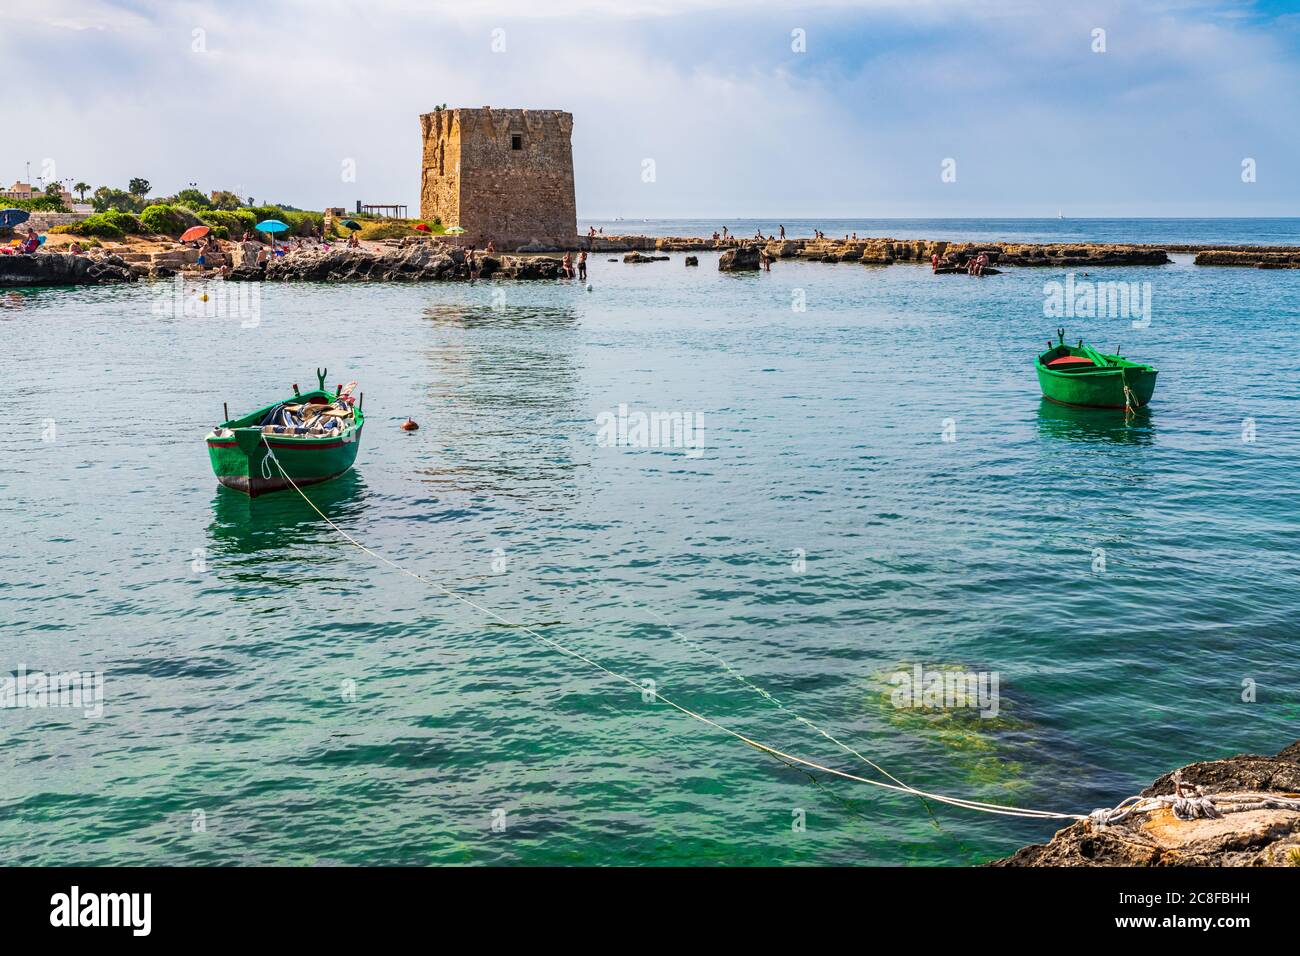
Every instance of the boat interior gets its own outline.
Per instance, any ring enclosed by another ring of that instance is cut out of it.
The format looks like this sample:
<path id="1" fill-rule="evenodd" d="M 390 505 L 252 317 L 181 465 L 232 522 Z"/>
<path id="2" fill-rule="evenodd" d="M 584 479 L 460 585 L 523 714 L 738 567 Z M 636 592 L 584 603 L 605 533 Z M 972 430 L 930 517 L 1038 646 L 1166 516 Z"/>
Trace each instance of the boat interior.
<path id="1" fill-rule="evenodd" d="M 318 438 L 342 434 L 357 422 L 350 393 L 333 396 L 325 392 L 313 392 L 297 396 L 293 400 L 279 403 L 226 423 L 214 431 L 214 437 L 223 437 L 236 428 L 259 428 L 263 434 L 269 434 Z"/>

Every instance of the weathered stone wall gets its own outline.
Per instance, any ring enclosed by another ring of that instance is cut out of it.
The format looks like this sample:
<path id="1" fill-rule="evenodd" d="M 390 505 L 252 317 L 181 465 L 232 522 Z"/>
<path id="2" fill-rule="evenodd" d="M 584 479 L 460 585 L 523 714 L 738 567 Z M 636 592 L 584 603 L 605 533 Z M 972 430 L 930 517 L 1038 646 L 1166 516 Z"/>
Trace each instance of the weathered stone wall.
<path id="1" fill-rule="evenodd" d="M 65 213 L 43 212 L 32 212 L 29 219 L 18 228 L 24 232 L 29 226 L 39 233 L 61 225 L 70 225 L 81 221 L 87 218 L 89 214 L 81 213 Z"/>
<path id="2" fill-rule="evenodd" d="M 490 239 L 501 249 L 529 245 L 572 248 L 577 237 L 571 138 L 572 114 L 562 111 L 482 108 L 443 110 L 421 115 L 423 146 L 421 204 L 421 218 L 439 217 L 445 225 L 461 225 L 472 243 L 480 246 Z"/>

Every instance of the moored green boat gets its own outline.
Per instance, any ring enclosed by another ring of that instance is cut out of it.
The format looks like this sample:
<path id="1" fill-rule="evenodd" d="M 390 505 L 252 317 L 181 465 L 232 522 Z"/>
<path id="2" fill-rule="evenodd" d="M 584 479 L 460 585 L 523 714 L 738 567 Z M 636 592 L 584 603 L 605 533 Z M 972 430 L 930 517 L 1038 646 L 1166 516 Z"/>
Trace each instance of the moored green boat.
<path id="1" fill-rule="evenodd" d="M 1137 409 L 1150 403 L 1159 371 L 1150 365 L 1131 361 L 1120 356 L 1097 352 L 1082 341 L 1073 347 L 1064 344 L 1064 329 L 1057 329 L 1058 343 L 1053 346 L 1049 339 L 1048 350 L 1036 357 L 1035 366 L 1043 398 L 1064 405 L 1079 407 Z"/>
<path id="2" fill-rule="evenodd" d="M 289 479 L 298 486 L 311 485 L 337 477 L 352 468 L 358 450 L 364 419 L 360 401 L 354 403 L 351 393 L 355 383 L 330 393 L 324 387 L 324 373 L 318 371 L 320 389 L 299 393 L 296 386 L 294 396 L 222 423 L 205 437 L 213 470 L 220 483 L 253 497 L 291 487 Z"/>

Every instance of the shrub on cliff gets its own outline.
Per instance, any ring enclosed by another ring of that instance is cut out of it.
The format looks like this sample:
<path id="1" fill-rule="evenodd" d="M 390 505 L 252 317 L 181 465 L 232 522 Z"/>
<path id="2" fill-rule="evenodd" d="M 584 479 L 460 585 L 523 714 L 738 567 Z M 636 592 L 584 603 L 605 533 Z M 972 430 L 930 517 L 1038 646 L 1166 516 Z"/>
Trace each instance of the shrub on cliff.
<path id="1" fill-rule="evenodd" d="M 170 235 L 178 235 L 191 226 L 199 224 L 199 217 L 192 211 L 182 206 L 175 206 L 155 204 L 147 207 L 140 213 L 140 223 L 146 232 Z"/>
<path id="2" fill-rule="evenodd" d="M 246 231 L 252 233 L 257 220 L 252 212 L 245 210 L 229 211 L 216 209 L 202 211 L 199 216 L 202 221 L 213 228 L 214 235 L 220 229 L 225 229 L 229 237 L 240 237 Z"/>
<path id="3" fill-rule="evenodd" d="M 323 222 L 323 215 L 319 213 L 303 211 L 285 211 L 280 218 L 290 227 L 290 234 L 298 236 L 310 236 L 319 235 Z"/>
<path id="4" fill-rule="evenodd" d="M 49 231 L 56 233 L 65 233 L 85 237 L 96 237 L 112 239 L 121 239 L 125 235 L 131 233 L 137 234 L 144 231 L 140 220 L 132 214 L 115 210 L 109 210 L 105 212 L 94 214 L 77 223 L 56 227 Z"/>

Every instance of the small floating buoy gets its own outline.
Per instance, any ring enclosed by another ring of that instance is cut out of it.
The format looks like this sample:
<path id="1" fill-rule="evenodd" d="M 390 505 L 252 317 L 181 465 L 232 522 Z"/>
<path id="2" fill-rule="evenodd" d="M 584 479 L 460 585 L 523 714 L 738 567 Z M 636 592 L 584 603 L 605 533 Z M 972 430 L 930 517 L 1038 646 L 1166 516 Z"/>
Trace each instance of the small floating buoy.
<path id="1" fill-rule="evenodd" d="M 593 288 L 592 284 L 588 283 L 585 288 L 588 293 L 592 292 Z"/>
<path id="2" fill-rule="evenodd" d="M 408 416 L 407 420 L 401 424 L 401 430 L 410 431 L 418 430 L 419 426 Z"/>
<path id="3" fill-rule="evenodd" d="M 201 301 L 206 302 L 210 299 L 206 292 L 201 294 L 200 299 Z"/>

